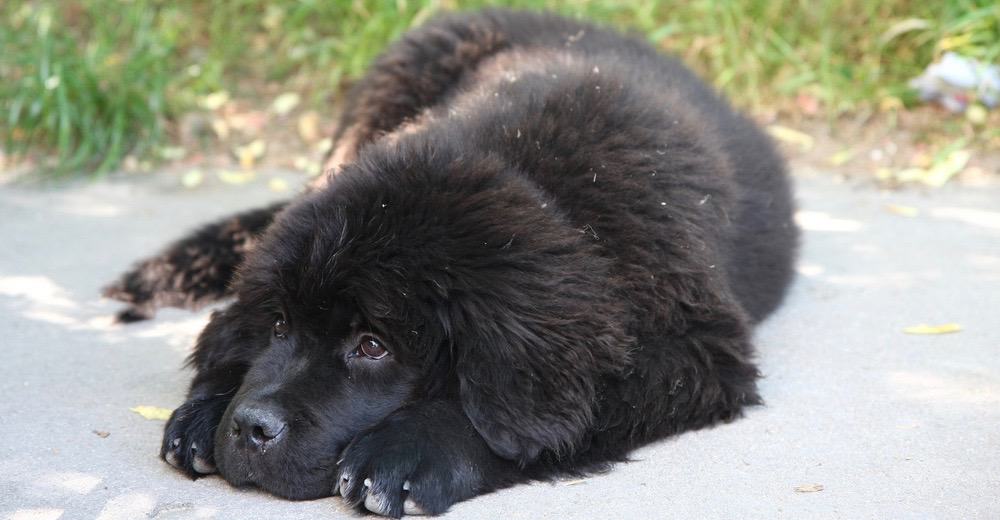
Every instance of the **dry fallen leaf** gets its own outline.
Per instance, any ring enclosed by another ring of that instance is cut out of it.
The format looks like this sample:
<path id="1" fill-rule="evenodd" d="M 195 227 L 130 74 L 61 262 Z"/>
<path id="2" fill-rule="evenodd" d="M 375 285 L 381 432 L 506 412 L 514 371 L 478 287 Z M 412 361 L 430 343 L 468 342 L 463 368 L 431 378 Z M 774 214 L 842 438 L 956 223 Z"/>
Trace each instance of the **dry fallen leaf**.
<path id="1" fill-rule="evenodd" d="M 875 170 L 874 174 L 876 178 L 880 181 L 887 182 L 893 180 L 895 176 L 895 174 L 890 168 L 880 167 Z"/>
<path id="2" fill-rule="evenodd" d="M 978 126 L 986 123 L 989 117 L 988 110 L 983 105 L 977 104 L 970 104 L 966 110 L 965 115 L 968 121 Z"/>
<path id="3" fill-rule="evenodd" d="M 299 94 L 292 92 L 287 92 L 276 97 L 271 106 L 271 108 L 277 115 L 285 115 L 292 111 L 301 101 Z"/>
<path id="4" fill-rule="evenodd" d="M 894 96 L 887 96 L 882 98 L 879 102 L 879 110 L 882 112 L 886 112 L 902 110 L 904 107 L 903 101 L 899 98 Z"/>
<path id="5" fill-rule="evenodd" d="M 930 167 L 933 163 L 933 156 L 926 151 L 916 151 L 911 157 L 909 163 L 910 166 L 915 168 L 926 169 Z"/>
<path id="6" fill-rule="evenodd" d="M 271 117 L 268 112 L 260 110 L 243 110 L 238 112 L 234 111 L 226 115 L 226 121 L 231 128 L 244 134 L 250 136 L 256 136 L 261 134 L 270 121 Z"/>
<path id="7" fill-rule="evenodd" d="M 315 146 L 315 150 L 320 154 L 325 154 L 333 147 L 333 142 L 331 138 L 326 138 L 319 141 Z"/>
<path id="8" fill-rule="evenodd" d="M 890 170 L 889 178 L 891 178 L 898 183 L 909 183 L 922 181 L 927 175 L 928 170 L 921 168 L 915 168 L 911 167 L 900 170 L 894 172 Z"/>
<path id="9" fill-rule="evenodd" d="M 152 406 L 142 405 L 130 408 L 130 410 L 149 420 L 168 420 L 173 411 L 170 409 Z"/>
<path id="10" fill-rule="evenodd" d="M 213 131 L 218 138 L 224 140 L 228 138 L 230 134 L 230 126 L 224 119 L 220 118 L 214 118 L 211 122 L 211 126 Z"/>
<path id="11" fill-rule="evenodd" d="M 909 18 L 897 22 L 891 25 L 879 38 L 879 43 L 884 46 L 899 36 L 912 31 L 921 31 L 932 27 L 932 22 L 924 19 L 914 18 Z"/>
<path id="12" fill-rule="evenodd" d="M 97 430 L 93 430 L 92 433 L 102 438 L 107 438 L 110 434 L 110 432 Z"/>
<path id="13" fill-rule="evenodd" d="M 189 189 L 195 188 L 202 184 L 204 179 L 204 175 L 202 171 L 197 169 L 192 169 L 183 174 L 180 181 L 182 186 Z"/>
<path id="14" fill-rule="evenodd" d="M 229 101 L 229 93 L 226 91 L 218 91 L 202 97 L 199 101 L 199 103 L 204 109 L 212 111 L 219 109 Z"/>
<path id="15" fill-rule="evenodd" d="M 307 157 L 303 156 L 296 156 L 293 161 L 293 167 L 299 170 L 306 170 L 309 166 L 311 164 L 311 160 Z"/>
<path id="16" fill-rule="evenodd" d="M 271 178 L 268 183 L 268 188 L 272 191 L 280 193 L 288 191 L 288 183 L 284 179 L 278 178 Z"/>
<path id="17" fill-rule="evenodd" d="M 923 324 L 906 328 L 902 331 L 907 334 L 924 335 L 933 335 L 953 333 L 961 331 L 962 329 L 960 325 L 956 323 L 948 323 L 934 326 Z"/>
<path id="18" fill-rule="evenodd" d="M 311 176 L 319 176 L 322 172 L 320 162 L 301 156 L 294 158 L 293 164 L 294 168 L 303 172 Z"/>
<path id="19" fill-rule="evenodd" d="M 810 493 L 822 491 L 825 487 L 821 484 L 808 484 L 806 485 L 801 485 L 794 488 L 794 491 L 798 493 Z"/>
<path id="20" fill-rule="evenodd" d="M 912 218 L 918 216 L 919 212 L 917 208 L 909 206 L 900 205 L 892 204 L 887 204 L 885 207 L 886 211 L 901 216 L 908 217 Z"/>
<path id="21" fill-rule="evenodd" d="M 791 128 L 779 125 L 769 125 L 767 130 L 771 136 L 780 141 L 790 144 L 798 145 L 804 151 L 810 150 L 814 145 L 814 140 L 812 136 Z"/>
<path id="22" fill-rule="evenodd" d="M 855 156 L 857 152 L 856 150 L 848 149 L 844 149 L 830 156 L 829 160 L 830 164 L 836 166 L 840 166 L 845 164 L 851 160 Z"/>
<path id="23" fill-rule="evenodd" d="M 310 143 L 314 142 L 320 138 L 321 131 L 320 128 L 320 115 L 315 111 L 309 111 L 302 115 L 298 118 L 297 127 L 298 132 L 303 141 Z"/>
<path id="24" fill-rule="evenodd" d="M 223 182 L 227 184 L 238 185 L 246 184 L 250 182 L 254 179 L 255 175 L 253 171 L 241 171 L 224 170 L 217 172 L 217 177 Z"/>
<path id="25" fill-rule="evenodd" d="M 956 174 L 960 172 L 967 164 L 971 158 L 971 151 L 963 149 L 956 149 L 947 154 L 935 163 L 927 172 L 922 180 L 924 184 L 934 187 L 939 187 L 943 185 Z"/>
<path id="26" fill-rule="evenodd" d="M 176 161 L 184 158 L 187 154 L 187 150 L 182 147 L 170 146 L 160 147 L 158 151 L 161 158 L 168 161 Z"/>
<path id="27" fill-rule="evenodd" d="M 243 169 L 248 170 L 253 169 L 258 159 L 259 159 L 263 156 L 266 149 L 266 144 L 263 140 L 257 139 L 246 145 L 236 148 L 236 154 Z"/>

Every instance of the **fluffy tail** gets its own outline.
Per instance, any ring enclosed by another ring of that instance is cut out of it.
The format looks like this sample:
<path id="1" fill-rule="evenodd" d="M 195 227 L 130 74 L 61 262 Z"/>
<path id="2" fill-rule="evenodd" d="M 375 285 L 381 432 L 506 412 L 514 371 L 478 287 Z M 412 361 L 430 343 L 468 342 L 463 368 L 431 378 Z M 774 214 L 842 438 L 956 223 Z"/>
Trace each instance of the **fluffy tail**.
<path id="1" fill-rule="evenodd" d="M 127 323 L 152 318 L 158 308 L 169 307 L 195 309 L 226 297 L 230 294 L 230 284 L 237 268 L 243 260 L 248 250 L 253 247 L 254 239 L 268 227 L 276 214 L 287 204 L 283 202 L 266 207 L 235 214 L 204 226 L 185 237 L 171 244 L 158 254 L 140 261 L 116 281 L 103 289 L 102 295 L 127 303 L 128 307 L 118 313 L 116 317 L 119 322 Z"/>

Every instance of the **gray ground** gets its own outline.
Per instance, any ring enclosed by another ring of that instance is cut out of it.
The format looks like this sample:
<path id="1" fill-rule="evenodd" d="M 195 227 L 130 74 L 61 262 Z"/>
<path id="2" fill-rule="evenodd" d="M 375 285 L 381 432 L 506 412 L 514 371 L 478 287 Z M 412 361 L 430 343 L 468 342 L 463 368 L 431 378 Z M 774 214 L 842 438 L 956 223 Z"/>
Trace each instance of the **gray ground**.
<path id="1" fill-rule="evenodd" d="M 636 461 L 584 480 L 522 486 L 459 504 L 449 516 L 457 518 L 811 518 L 1000 518 L 1000 187 L 949 187 L 930 193 L 881 193 L 871 188 L 803 174 L 797 180 L 805 237 L 799 277 L 784 308 L 758 330 L 764 406 L 750 411 L 744 420 L 664 441 L 635 452 Z M 98 299 L 98 288 L 137 259 L 204 219 L 275 198 L 262 181 L 243 186 L 207 185 L 188 192 L 164 176 L 139 182 L 124 180 L 50 190 L 0 187 L 0 345 L 0 516 L 7 518 L 340 518 L 352 515 L 334 498 L 297 504 L 231 488 L 217 477 L 188 481 L 156 458 L 163 422 L 144 419 L 128 409 L 138 405 L 173 407 L 180 403 L 190 375 L 180 364 L 208 312 L 163 311 L 157 320 L 127 327 L 108 325 L 116 304 Z M 962 324 L 962 332 L 936 336 L 905 335 L 904 327 L 948 322 Z M 899 216 L 885 209 L 888 203 L 917 207 L 916 217 Z M 822 491 L 795 491 L 821 484 Z"/>

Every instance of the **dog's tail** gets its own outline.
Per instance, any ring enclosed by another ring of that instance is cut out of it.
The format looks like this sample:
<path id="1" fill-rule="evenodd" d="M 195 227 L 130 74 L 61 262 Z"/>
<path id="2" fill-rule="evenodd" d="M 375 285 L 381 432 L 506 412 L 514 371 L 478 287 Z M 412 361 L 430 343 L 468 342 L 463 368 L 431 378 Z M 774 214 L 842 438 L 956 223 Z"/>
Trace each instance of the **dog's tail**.
<path id="1" fill-rule="evenodd" d="M 232 280 L 237 268 L 254 244 L 254 239 L 270 225 L 276 215 L 288 202 L 281 203 L 232 215 L 202 227 L 168 246 L 158 254 L 140 261 L 116 281 L 103 289 L 102 295 L 127 303 L 128 307 L 116 314 L 117 321 L 127 323 L 151 318 L 159 307 L 171 307 L 196 309 L 230 295 Z"/>

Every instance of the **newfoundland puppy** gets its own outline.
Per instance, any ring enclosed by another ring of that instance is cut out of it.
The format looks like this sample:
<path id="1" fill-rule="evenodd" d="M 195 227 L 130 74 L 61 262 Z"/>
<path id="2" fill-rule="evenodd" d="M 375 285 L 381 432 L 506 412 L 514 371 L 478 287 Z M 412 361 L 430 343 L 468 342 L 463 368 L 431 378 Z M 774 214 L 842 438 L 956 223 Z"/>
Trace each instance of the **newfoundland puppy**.
<path id="1" fill-rule="evenodd" d="M 631 449 L 675 433 L 735 419 L 747 405 L 759 404 L 751 329 L 779 304 L 791 277 L 797 238 L 786 168 L 769 139 L 676 60 L 661 55 L 641 40 L 553 15 L 495 10 L 446 16 L 406 34 L 379 58 L 348 99 L 325 176 L 294 201 L 225 218 L 170 246 L 124 275 L 105 294 L 129 303 L 120 320 L 149 318 L 162 305 L 194 307 L 231 296 L 231 304 L 212 314 L 189 360 L 196 373 L 187 400 L 167 422 L 161 453 L 166 462 L 193 477 L 218 471 L 227 481 L 298 500 L 335 495 L 380 515 L 439 514 L 456 502 L 523 481 L 598 470 L 625 458 Z"/>

